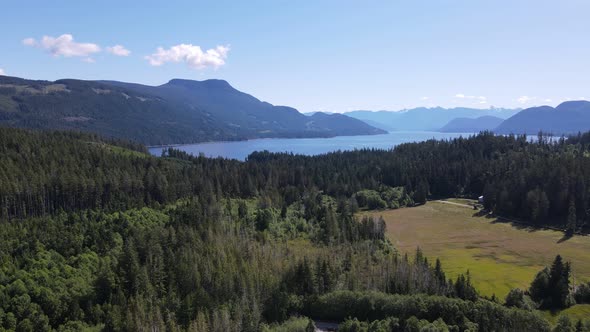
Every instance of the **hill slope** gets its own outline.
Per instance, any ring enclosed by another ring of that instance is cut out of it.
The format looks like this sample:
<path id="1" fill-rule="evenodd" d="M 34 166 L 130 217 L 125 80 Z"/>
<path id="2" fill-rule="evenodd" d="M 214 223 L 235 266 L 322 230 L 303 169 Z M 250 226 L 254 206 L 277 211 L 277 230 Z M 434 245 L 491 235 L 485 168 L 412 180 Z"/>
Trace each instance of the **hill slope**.
<path id="1" fill-rule="evenodd" d="M 473 132 L 479 132 L 484 131 L 493 130 L 501 124 L 504 120 L 498 117 L 490 116 L 483 116 L 474 119 L 468 118 L 456 118 L 452 120 L 444 126 L 438 131 L 443 132 L 456 132 L 460 133 Z"/>
<path id="2" fill-rule="evenodd" d="M 58 80 L 54 82 L 25 80 L 20 78 L 0 76 L 0 125 L 26 128 L 79 130 L 93 132 L 109 137 L 130 139 L 150 145 L 184 143 L 220 140 L 235 140 L 264 137 L 327 137 L 339 135 L 356 135 L 377 134 L 383 132 L 360 121 L 336 117 L 332 121 L 317 123 L 292 108 L 283 106 L 274 106 L 235 89 L 226 82 L 219 80 L 195 81 L 175 79 L 161 86 L 151 86 L 111 81 Z"/>
<path id="3" fill-rule="evenodd" d="M 355 111 L 344 113 L 345 115 L 359 119 L 379 128 L 387 130 L 418 130 L 437 131 L 455 118 L 477 118 L 483 116 L 493 116 L 504 119 L 508 118 L 519 112 L 519 109 L 499 109 L 495 108 L 487 109 L 461 108 L 452 108 L 448 109 L 440 107 L 430 108 L 421 107 L 397 112 L 391 111 Z"/>
<path id="4" fill-rule="evenodd" d="M 363 135 L 363 133 L 380 134 L 385 132 L 370 125 L 360 120 L 337 113 L 331 114 L 317 112 L 307 118 L 312 121 L 308 121 L 307 125 L 312 127 L 325 128 L 325 130 L 341 133 L 345 133 L 345 135 Z"/>
<path id="5" fill-rule="evenodd" d="M 561 104 L 554 108 L 549 106 L 543 106 L 526 109 L 506 120 L 494 130 L 498 133 L 505 134 L 513 133 L 516 134 L 536 134 L 541 131 L 554 134 L 554 135 L 569 134 L 586 131 L 590 130 L 590 102 L 586 101 L 569 101 Z"/>

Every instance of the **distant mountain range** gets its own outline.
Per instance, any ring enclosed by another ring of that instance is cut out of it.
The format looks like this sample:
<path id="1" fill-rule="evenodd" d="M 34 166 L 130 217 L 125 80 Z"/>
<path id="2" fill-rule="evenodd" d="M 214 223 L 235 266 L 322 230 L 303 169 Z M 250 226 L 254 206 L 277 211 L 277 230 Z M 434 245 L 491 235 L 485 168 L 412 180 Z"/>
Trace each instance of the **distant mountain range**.
<path id="1" fill-rule="evenodd" d="M 485 109 L 455 108 L 447 109 L 439 107 L 433 108 L 418 108 L 396 112 L 388 111 L 358 111 L 348 112 L 343 114 L 362 120 L 373 126 L 386 130 L 422 130 L 448 132 L 469 132 L 492 131 L 501 134 L 524 134 L 535 135 L 541 131 L 552 135 L 566 135 L 590 131 L 590 101 L 567 101 L 554 108 L 549 106 L 534 107 L 522 110 L 518 109 Z"/>
<path id="2" fill-rule="evenodd" d="M 456 118 L 452 120 L 443 127 L 438 130 L 441 132 L 468 133 L 475 133 L 483 131 L 492 131 L 498 127 L 505 119 L 493 116 L 483 116 L 474 119 L 470 118 Z"/>
<path id="3" fill-rule="evenodd" d="M 164 85 L 152 86 L 112 81 L 89 81 L 66 79 L 55 81 L 36 81 L 13 77 L 0 76 L 0 125 L 27 128 L 80 130 L 98 133 L 105 136 L 130 139 L 149 145 L 191 143 L 204 141 L 235 140 L 268 137 L 329 137 L 343 135 L 363 135 L 386 133 L 359 120 L 340 115 L 317 114 L 309 118 L 290 107 L 272 105 L 233 88 L 228 82 L 220 80 L 197 81 L 174 79 Z"/>
<path id="4" fill-rule="evenodd" d="M 586 101 L 569 101 L 561 104 L 554 108 L 549 106 L 544 106 L 529 108 L 522 111 L 501 123 L 494 131 L 501 134 L 536 134 L 541 131 L 555 135 L 572 134 L 580 132 L 590 131 L 590 102 Z"/>
<path id="5" fill-rule="evenodd" d="M 25 128 L 78 130 L 98 133 L 104 136 L 129 139 L 149 145 L 192 143 L 207 141 L 236 140 L 271 137 L 297 138 L 304 137 L 329 137 L 347 135 L 365 135 L 380 134 L 394 130 L 460 132 L 477 132 L 488 129 L 501 134 L 536 134 L 541 131 L 558 135 L 590 131 L 590 101 L 571 101 L 563 103 L 556 107 L 542 106 L 522 110 L 518 109 L 428 108 L 417 108 L 395 112 L 389 111 L 355 111 L 339 114 L 316 112 L 303 115 L 293 108 L 285 106 L 274 106 L 233 88 L 228 82 L 221 80 L 198 81 L 174 79 L 160 86 L 153 86 L 113 81 L 90 81 L 67 79 L 53 81 L 36 81 L 13 77 L 0 76 L 0 125 Z"/>
<path id="6" fill-rule="evenodd" d="M 362 120 L 371 125 L 388 131 L 397 130 L 437 131 L 456 118 L 470 118 L 474 119 L 484 116 L 492 116 L 504 119 L 511 117 L 520 111 L 520 109 L 511 109 L 495 108 L 485 109 L 463 108 L 444 108 L 440 107 L 430 108 L 421 107 L 412 109 L 400 111 L 355 111 L 343 113 L 348 116 Z"/>

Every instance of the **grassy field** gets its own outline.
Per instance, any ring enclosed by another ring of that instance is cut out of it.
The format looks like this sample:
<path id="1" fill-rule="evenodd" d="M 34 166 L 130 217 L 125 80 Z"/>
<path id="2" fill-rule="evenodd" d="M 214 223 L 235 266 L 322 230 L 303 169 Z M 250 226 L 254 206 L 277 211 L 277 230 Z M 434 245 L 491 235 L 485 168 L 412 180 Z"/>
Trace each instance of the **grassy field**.
<path id="1" fill-rule="evenodd" d="M 490 296 L 494 294 L 503 300 L 510 289 L 517 287 L 527 289 L 537 272 L 545 266 L 550 265 L 556 254 L 561 254 L 565 260 L 571 261 L 575 282 L 590 281 L 590 236 L 576 236 L 567 240 L 563 238 L 563 233 L 549 230 L 537 230 L 515 226 L 482 216 L 474 215 L 477 211 L 461 205 L 471 203 L 464 200 L 452 200 L 446 203 L 435 201 L 419 207 L 365 213 L 376 217 L 381 216 L 386 220 L 388 236 L 400 251 L 413 254 L 419 245 L 429 259 L 440 258 L 444 269 L 448 277 L 455 277 L 469 269 L 475 285 L 481 294 Z M 586 307 L 580 308 L 575 310 L 590 310 Z"/>
<path id="2" fill-rule="evenodd" d="M 557 323 L 557 321 L 560 315 L 568 315 L 570 319 L 571 319 L 575 322 L 580 319 L 590 319 L 590 304 L 582 304 L 580 305 L 576 305 L 560 312 L 554 312 L 554 313 L 547 311 L 543 311 L 543 315 L 547 320 L 553 324 Z"/>

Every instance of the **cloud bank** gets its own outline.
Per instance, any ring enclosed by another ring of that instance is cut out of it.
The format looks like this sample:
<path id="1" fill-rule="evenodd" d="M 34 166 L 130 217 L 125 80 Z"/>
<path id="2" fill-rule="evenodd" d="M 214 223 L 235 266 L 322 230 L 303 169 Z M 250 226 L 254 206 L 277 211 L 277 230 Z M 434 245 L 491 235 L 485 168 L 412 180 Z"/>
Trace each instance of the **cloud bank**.
<path id="1" fill-rule="evenodd" d="M 5 75 L 5 71 L 1 68 L 0 69 L 0 76 L 4 76 Z"/>
<path id="2" fill-rule="evenodd" d="M 166 49 L 162 47 L 158 47 L 155 53 L 144 57 L 152 66 L 160 66 L 166 63 L 185 63 L 188 67 L 199 70 L 209 68 L 216 69 L 224 65 L 230 49 L 228 45 L 224 46 L 220 45 L 214 48 L 202 50 L 200 46 L 191 44 L 179 44 Z M 82 43 L 76 42 L 71 34 L 63 34 L 58 37 L 44 36 L 39 40 L 32 38 L 26 38 L 22 40 L 22 45 L 43 49 L 55 57 L 81 57 L 83 62 L 94 63 L 95 59 L 91 56 L 104 50 L 96 43 Z M 129 56 L 132 51 L 119 44 L 104 48 L 107 53 L 117 56 Z"/>
<path id="3" fill-rule="evenodd" d="M 63 34 L 57 38 L 49 36 L 43 36 L 41 40 L 37 41 L 35 38 L 27 38 L 22 41 L 23 44 L 27 46 L 37 47 L 45 50 L 54 56 L 59 57 L 59 56 L 68 57 L 87 57 L 102 50 L 97 44 L 91 43 L 81 43 L 75 42 L 73 36 L 70 34 Z"/>
<path id="4" fill-rule="evenodd" d="M 169 62 L 178 63 L 183 62 L 192 69 L 199 69 L 212 68 L 216 69 L 224 65 L 229 51 L 230 50 L 229 46 L 218 46 L 214 48 L 203 51 L 200 46 L 189 44 L 180 44 L 167 49 L 161 47 L 157 48 L 156 52 L 144 58 L 153 66 L 160 66 Z"/>

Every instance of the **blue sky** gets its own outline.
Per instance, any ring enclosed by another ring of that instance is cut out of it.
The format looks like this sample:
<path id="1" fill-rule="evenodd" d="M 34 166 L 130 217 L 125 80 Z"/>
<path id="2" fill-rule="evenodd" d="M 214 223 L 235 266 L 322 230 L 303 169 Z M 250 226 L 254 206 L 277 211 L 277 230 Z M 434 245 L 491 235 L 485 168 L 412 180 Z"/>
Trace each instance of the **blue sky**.
<path id="1" fill-rule="evenodd" d="M 543 104 L 555 105 L 564 100 L 590 98 L 590 1 L 578 0 L 542 1 L 473 1 L 320 1 L 144 1 L 133 5 L 123 1 L 7 1 L 2 4 L 0 26 L 0 67 L 6 75 L 51 80 L 62 78 L 110 79 L 156 85 L 174 78 L 202 79 L 217 78 L 228 80 L 233 86 L 270 103 L 293 106 L 303 112 L 316 111 L 342 112 L 357 109 L 381 109 L 396 110 L 419 106 L 526 107 Z"/>

